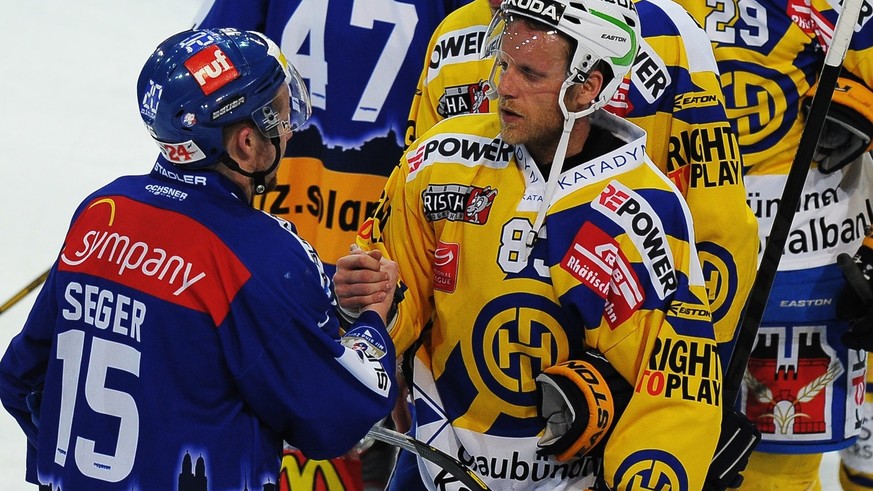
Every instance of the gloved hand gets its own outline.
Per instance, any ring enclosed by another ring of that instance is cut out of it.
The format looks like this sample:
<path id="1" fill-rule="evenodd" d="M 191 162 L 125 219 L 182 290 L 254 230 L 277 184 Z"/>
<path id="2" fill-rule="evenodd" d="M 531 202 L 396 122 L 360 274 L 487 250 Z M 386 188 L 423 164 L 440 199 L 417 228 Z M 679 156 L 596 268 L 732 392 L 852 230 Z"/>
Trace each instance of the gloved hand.
<path id="1" fill-rule="evenodd" d="M 556 455 L 557 460 L 565 461 L 576 456 L 595 454 L 603 448 L 615 423 L 619 418 L 628 404 L 634 389 L 598 351 L 588 350 L 577 360 L 572 360 L 547 368 L 536 378 L 539 415 L 547 421 L 543 436 L 538 441 L 538 455 Z"/>
<path id="2" fill-rule="evenodd" d="M 40 424 L 39 417 L 40 419 L 40 410 L 43 394 L 42 390 L 34 390 L 27 395 L 25 401 L 27 406 L 31 413 L 31 419 L 37 429 L 39 428 Z"/>
<path id="3" fill-rule="evenodd" d="M 703 491 L 722 491 L 740 486 L 743 480 L 741 473 L 748 464 L 749 457 L 761 438 L 761 434 L 755 425 L 744 415 L 732 407 L 724 407 L 720 434 L 716 450 L 705 481 Z"/>
<path id="4" fill-rule="evenodd" d="M 842 342 L 849 348 L 873 351 L 873 232 L 869 231 L 857 253 L 852 257 L 844 253 L 837 256 L 837 262 L 848 282 L 837 298 L 836 309 L 837 317 L 849 322 L 849 331 L 842 336 Z"/>
<path id="5" fill-rule="evenodd" d="M 818 168 L 822 173 L 829 174 L 856 160 L 863 152 L 873 150 L 873 92 L 862 83 L 850 74 L 844 74 L 838 80 L 819 140 L 813 158 L 818 164 Z M 801 103 L 801 109 L 806 117 L 817 87 L 816 83 L 810 89 Z"/>

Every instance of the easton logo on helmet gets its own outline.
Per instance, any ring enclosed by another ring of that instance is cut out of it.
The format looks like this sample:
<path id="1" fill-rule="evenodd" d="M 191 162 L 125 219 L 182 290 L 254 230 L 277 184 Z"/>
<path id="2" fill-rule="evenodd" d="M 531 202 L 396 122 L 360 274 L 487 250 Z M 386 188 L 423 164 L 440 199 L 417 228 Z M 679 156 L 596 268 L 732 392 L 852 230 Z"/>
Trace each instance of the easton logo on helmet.
<path id="1" fill-rule="evenodd" d="M 503 6 L 509 8 L 514 8 L 521 11 L 525 11 L 530 15 L 534 17 L 553 24 L 557 24 L 560 20 L 565 10 L 565 5 L 561 3 L 551 0 L 504 0 Z"/>
<path id="2" fill-rule="evenodd" d="M 184 65 L 195 78 L 204 94 L 208 95 L 217 90 L 229 82 L 239 77 L 239 73 L 223 51 L 217 45 L 200 51 L 185 61 Z"/>

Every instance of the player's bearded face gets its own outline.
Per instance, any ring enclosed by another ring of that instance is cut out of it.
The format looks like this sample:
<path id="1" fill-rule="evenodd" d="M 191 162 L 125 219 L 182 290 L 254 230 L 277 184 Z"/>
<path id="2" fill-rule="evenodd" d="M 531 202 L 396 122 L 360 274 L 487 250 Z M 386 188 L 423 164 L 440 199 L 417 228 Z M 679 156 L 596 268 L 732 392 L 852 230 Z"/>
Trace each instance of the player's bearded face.
<path id="1" fill-rule="evenodd" d="M 506 143 L 548 147 L 555 145 L 561 134 L 564 118 L 558 105 L 558 96 L 561 86 L 567 75 L 566 69 L 569 53 L 569 43 L 555 32 L 546 32 L 533 29 L 524 21 L 517 21 L 508 25 L 504 32 L 496 62 L 498 102 L 502 137 Z"/>

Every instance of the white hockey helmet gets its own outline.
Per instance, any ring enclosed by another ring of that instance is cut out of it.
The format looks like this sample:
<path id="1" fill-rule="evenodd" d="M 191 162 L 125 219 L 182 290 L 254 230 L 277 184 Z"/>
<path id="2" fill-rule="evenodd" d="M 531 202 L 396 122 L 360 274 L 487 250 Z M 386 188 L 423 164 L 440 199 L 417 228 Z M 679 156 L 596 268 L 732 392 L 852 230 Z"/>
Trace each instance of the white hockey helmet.
<path id="1" fill-rule="evenodd" d="M 589 113 L 607 104 L 632 66 L 637 54 L 640 36 L 640 22 L 633 0 L 504 0 L 487 31 L 482 53 L 483 58 L 495 55 L 499 49 L 505 26 L 516 15 L 544 23 L 567 36 L 575 43 L 568 69 L 567 83 L 583 83 L 594 67 L 604 73 L 604 84 L 600 93 L 585 113 Z"/>

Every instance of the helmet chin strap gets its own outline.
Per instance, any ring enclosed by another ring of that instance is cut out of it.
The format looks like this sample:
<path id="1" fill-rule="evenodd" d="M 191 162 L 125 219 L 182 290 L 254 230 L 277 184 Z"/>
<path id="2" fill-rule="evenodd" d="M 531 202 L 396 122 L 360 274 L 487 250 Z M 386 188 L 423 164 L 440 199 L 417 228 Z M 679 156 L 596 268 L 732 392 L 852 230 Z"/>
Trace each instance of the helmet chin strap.
<path id="1" fill-rule="evenodd" d="M 567 89 L 575 83 L 571 74 L 563 83 L 558 96 L 558 102 L 565 119 L 562 133 L 557 146 L 550 168 L 543 200 L 537 212 L 534 224 L 525 241 L 525 248 L 520 252 L 524 257 L 521 262 L 526 260 L 539 237 L 548 210 L 550 206 L 556 189 L 560 174 L 562 173 L 570 136 L 576 120 L 588 115 L 597 109 L 592 105 L 580 111 L 571 112 L 567 109 L 564 100 Z"/>
<path id="2" fill-rule="evenodd" d="M 266 177 L 274 171 L 278 166 L 281 160 L 280 149 L 280 137 L 269 138 L 275 150 L 275 157 L 270 167 L 265 170 L 252 172 L 242 169 L 238 163 L 228 154 L 224 153 L 220 160 L 223 164 L 231 170 L 246 177 L 252 178 L 253 182 L 250 200 L 250 205 L 253 201 L 255 196 L 264 194 L 266 191 Z"/>

